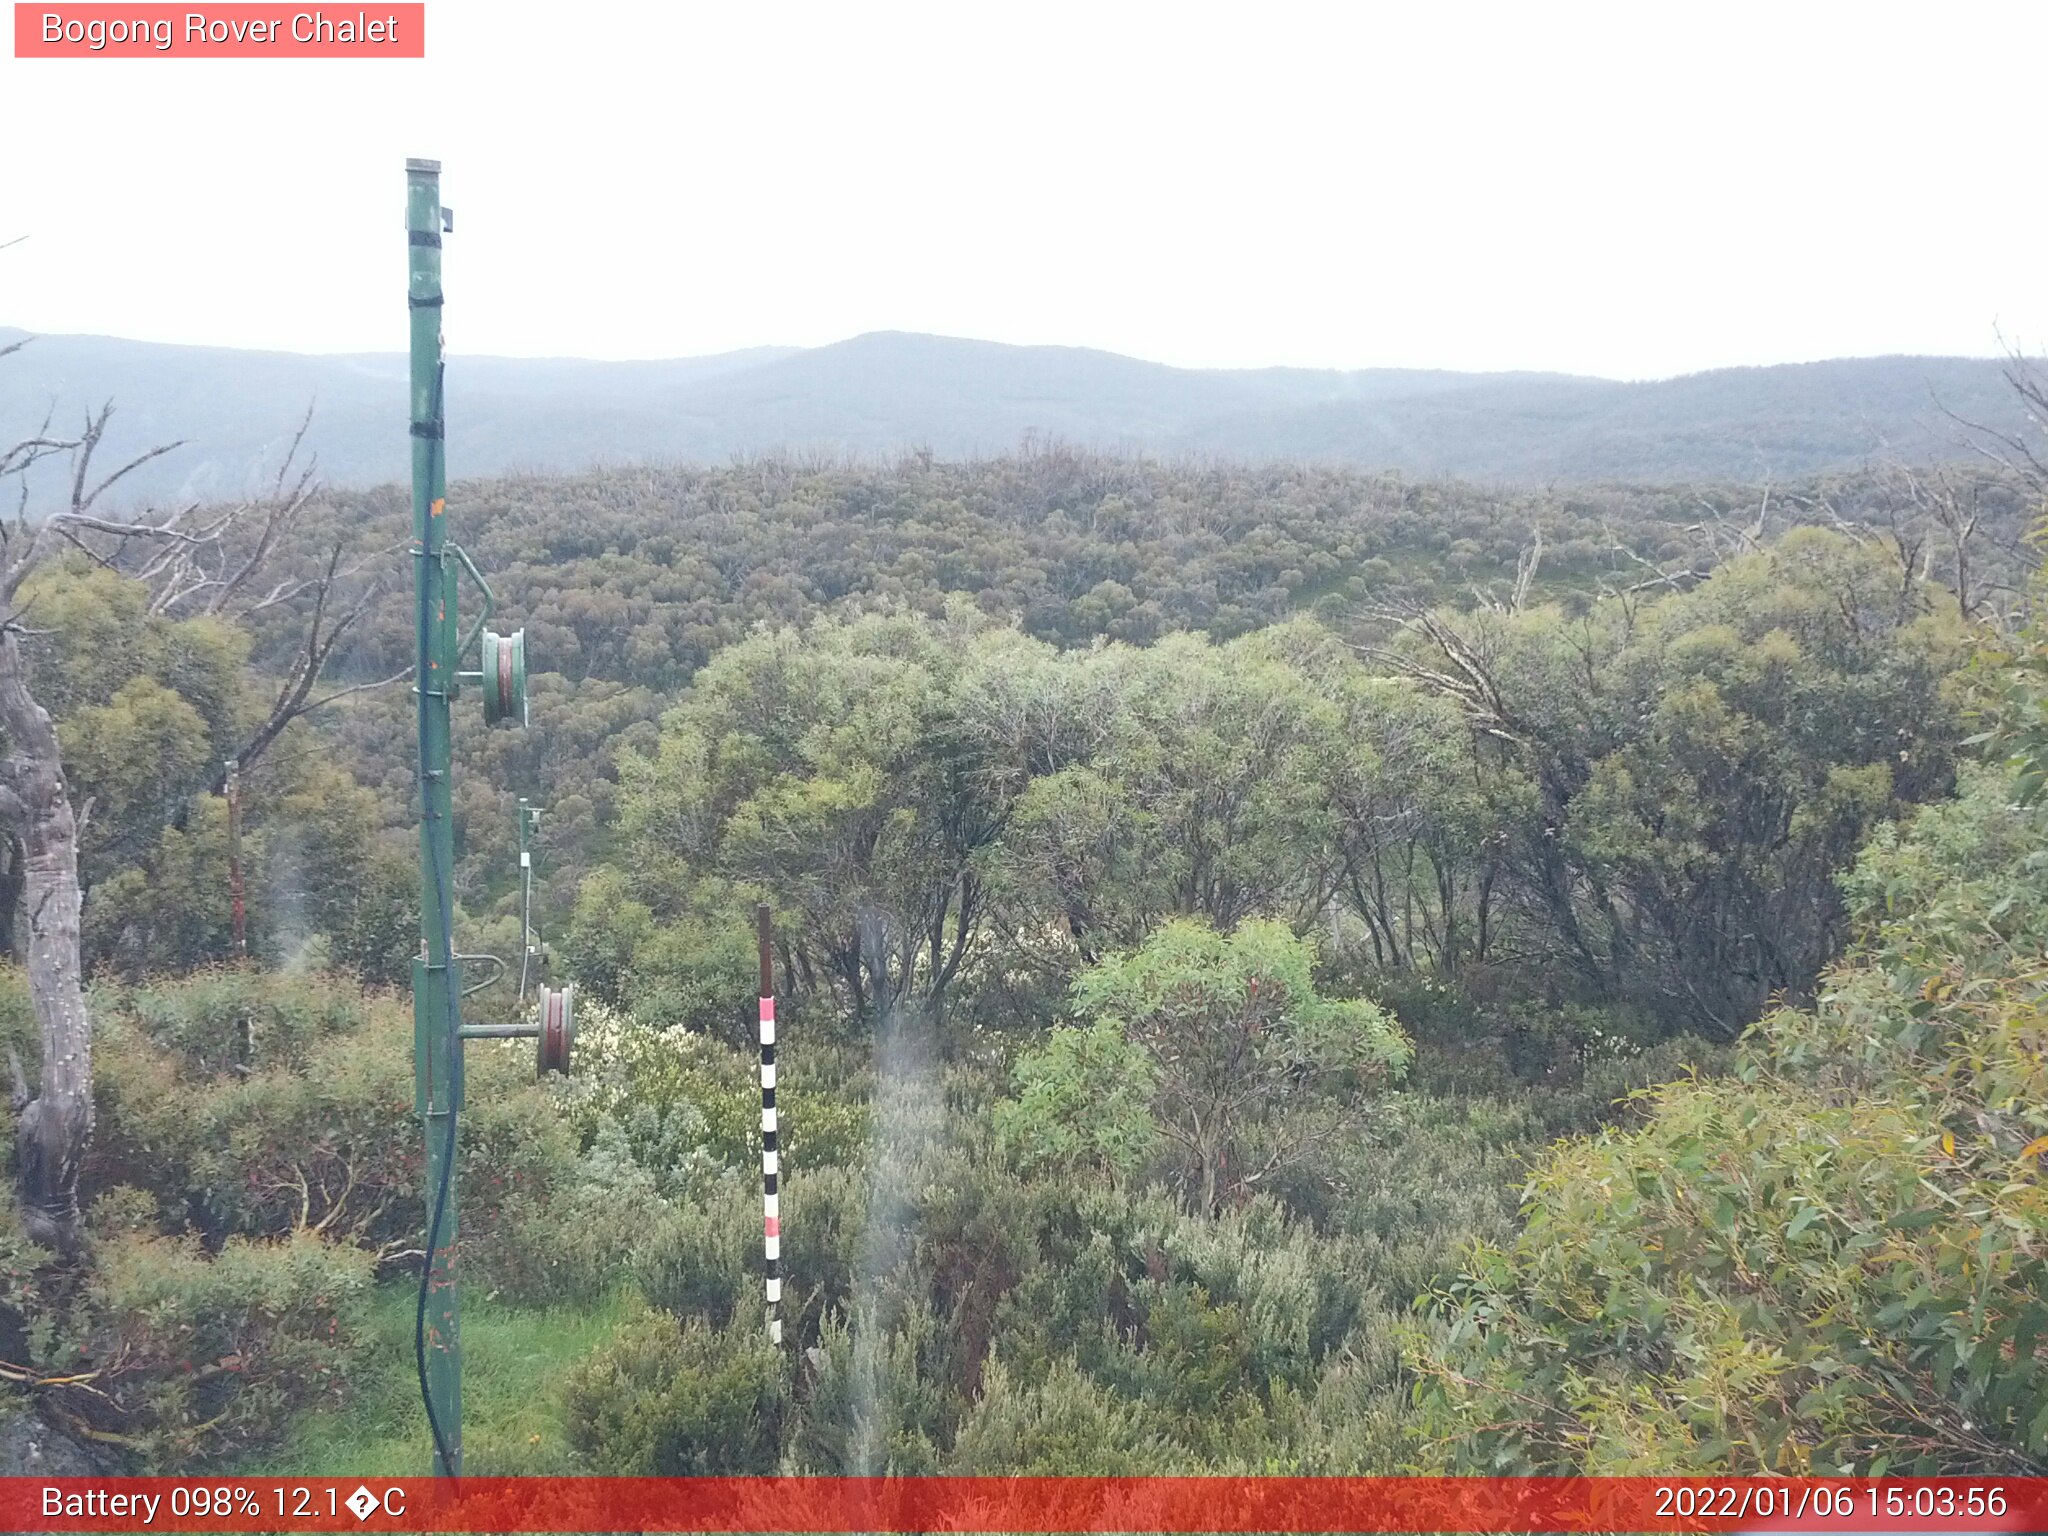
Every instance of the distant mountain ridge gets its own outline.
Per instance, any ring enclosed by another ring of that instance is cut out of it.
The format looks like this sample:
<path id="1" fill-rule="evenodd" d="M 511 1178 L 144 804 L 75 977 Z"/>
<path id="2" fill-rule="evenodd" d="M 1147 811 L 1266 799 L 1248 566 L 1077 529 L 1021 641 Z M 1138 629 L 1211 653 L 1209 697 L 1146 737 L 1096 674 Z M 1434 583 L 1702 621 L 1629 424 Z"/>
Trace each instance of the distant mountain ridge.
<path id="1" fill-rule="evenodd" d="M 1857 466 L 1884 452 L 1923 462 L 1966 453 L 1954 416 L 2014 431 L 2024 424 L 1997 360 L 1889 356 L 1715 371 L 1642 384 L 1546 373 L 1462 373 L 1426 370 L 1186 370 L 1101 351 L 883 332 L 811 349 L 764 347 L 706 357 L 640 362 L 450 357 L 449 463 L 457 477 L 790 450 L 865 457 L 925 448 L 945 458 L 1009 453 L 1028 438 L 1151 455 L 1331 461 L 1369 469 L 1520 484 L 1784 479 Z M 158 499 L 236 496 L 266 479 L 310 401 L 322 478 L 338 486 L 400 481 L 408 472 L 403 354 L 314 355 L 169 345 L 90 336 L 40 336 L 0 364 L 0 434 L 34 429 L 54 403 L 59 428 L 105 398 L 117 404 L 107 455 L 181 437 L 187 445 L 133 476 L 134 494 Z M 0 327 L 0 347 L 26 334 Z"/>

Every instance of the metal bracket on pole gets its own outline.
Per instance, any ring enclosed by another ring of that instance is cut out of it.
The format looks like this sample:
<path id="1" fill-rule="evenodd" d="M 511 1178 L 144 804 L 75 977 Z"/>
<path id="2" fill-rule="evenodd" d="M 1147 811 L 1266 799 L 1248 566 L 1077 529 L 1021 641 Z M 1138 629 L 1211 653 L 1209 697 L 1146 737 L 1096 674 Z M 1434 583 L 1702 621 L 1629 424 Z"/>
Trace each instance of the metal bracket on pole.
<path id="1" fill-rule="evenodd" d="M 496 601 L 493 591 L 465 550 L 458 544 L 450 542 L 446 547 L 476 584 L 482 599 L 482 608 L 474 624 L 458 645 L 456 654 L 458 661 L 468 654 L 496 610 Z"/>

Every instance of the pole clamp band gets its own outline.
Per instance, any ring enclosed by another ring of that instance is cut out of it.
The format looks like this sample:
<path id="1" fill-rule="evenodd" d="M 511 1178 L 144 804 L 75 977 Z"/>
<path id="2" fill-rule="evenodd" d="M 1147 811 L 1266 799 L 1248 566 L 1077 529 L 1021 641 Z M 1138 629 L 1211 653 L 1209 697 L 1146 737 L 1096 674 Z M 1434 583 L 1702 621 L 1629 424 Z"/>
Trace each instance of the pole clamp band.
<path id="1" fill-rule="evenodd" d="M 443 306 L 445 297 L 441 294 L 436 294 L 430 297 L 422 298 L 408 297 L 408 306 L 412 309 L 438 308 Z"/>
<path id="2" fill-rule="evenodd" d="M 440 234 L 434 230 L 408 230 L 408 242 L 411 247 L 422 247 L 439 248 L 442 243 Z"/>
<path id="3" fill-rule="evenodd" d="M 444 435 L 444 426 L 440 423 L 427 423 L 413 422 L 408 429 L 413 437 L 431 440 L 440 440 Z"/>

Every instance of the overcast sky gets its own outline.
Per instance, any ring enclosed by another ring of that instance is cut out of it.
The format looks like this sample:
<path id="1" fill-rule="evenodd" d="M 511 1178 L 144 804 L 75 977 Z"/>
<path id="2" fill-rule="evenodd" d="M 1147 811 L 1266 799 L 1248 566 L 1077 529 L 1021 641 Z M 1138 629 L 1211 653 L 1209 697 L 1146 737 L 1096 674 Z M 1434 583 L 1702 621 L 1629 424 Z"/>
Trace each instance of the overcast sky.
<path id="1" fill-rule="evenodd" d="M 0 255 L 0 325 L 318 352 L 403 347 L 403 159 L 438 156 L 458 223 L 446 249 L 451 351 L 527 355 L 677 357 L 768 343 L 814 345 L 879 328 L 1097 347 L 1178 364 L 1538 368 L 1634 377 L 1856 353 L 1995 353 L 1999 331 L 2037 351 L 2048 341 L 2048 205 L 2036 182 L 2048 5 L 1663 3 L 1593 5 L 1046 3 L 772 5 L 429 0 L 426 61 L 0 60 L 0 238 L 31 237 Z"/>

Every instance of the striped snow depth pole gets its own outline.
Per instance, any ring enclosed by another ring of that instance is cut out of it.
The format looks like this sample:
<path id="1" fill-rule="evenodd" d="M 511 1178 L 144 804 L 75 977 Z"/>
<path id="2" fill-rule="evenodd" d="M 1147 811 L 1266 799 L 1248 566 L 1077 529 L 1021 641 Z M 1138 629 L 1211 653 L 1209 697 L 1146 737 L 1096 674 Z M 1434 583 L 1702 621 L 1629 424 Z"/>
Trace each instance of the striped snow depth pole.
<path id="1" fill-rule="evenodd" d="M 764 1222 L 764 1297 L 770 1343 L 780 1345 L 782 1338 L 780 1311 L 781 1287 L 779 1252 L 779 1157 L 775 1084 L 775 1009 L 772 948 L 772 920 L 769 906 L 763 903 L 756 908 L 759 967 L 760 1072 L 761 1076 Z"/>

